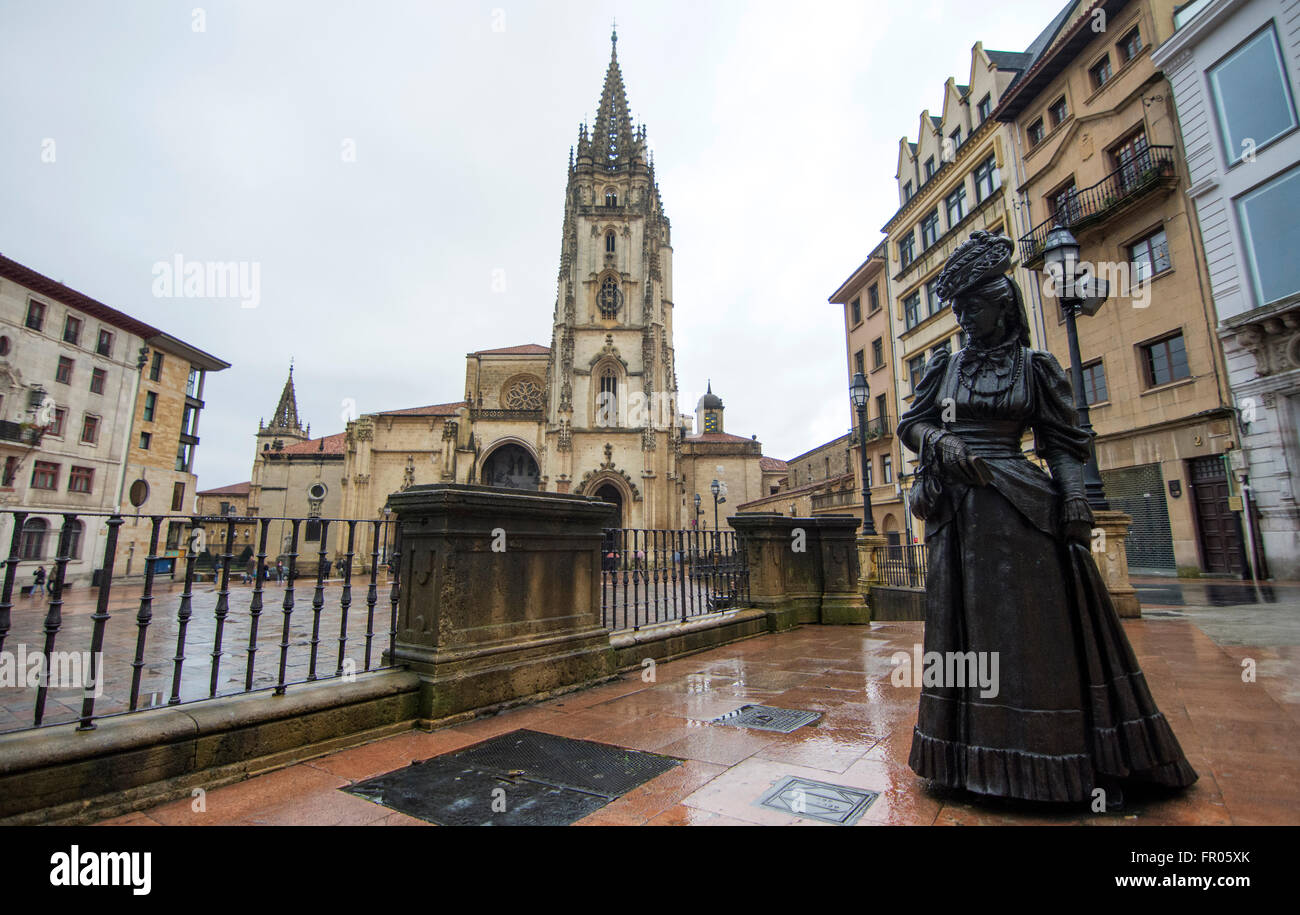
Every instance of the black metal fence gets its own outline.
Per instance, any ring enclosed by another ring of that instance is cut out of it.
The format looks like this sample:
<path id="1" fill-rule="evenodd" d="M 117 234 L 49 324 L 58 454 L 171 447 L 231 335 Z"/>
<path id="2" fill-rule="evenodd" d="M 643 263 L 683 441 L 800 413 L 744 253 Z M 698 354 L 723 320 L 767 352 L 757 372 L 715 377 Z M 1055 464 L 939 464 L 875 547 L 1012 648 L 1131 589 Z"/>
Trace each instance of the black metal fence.
<path id="1" fill-rule="evenodd" d="M 927 548 L 925 544 L 899 544 L 874 548 L 874 559 L 880 584 L 889 587 L 924 589 L 926 585 Z"/>
<path id="2" fill-rule="evenodd" d="M 746 555 L 735 532 L 638 529 L 606 529 L 602 546 L 601 600 L 603 625 L 612 630 L 634 630 L 646 625 L 681 620 L 745 606 L 750 604 L 749 572 Z"/>
<path id="3" fill-rule="evenodd" d="M 0 673 L 8 663 L 11 675 L 0 679 L 0 732 L 77 721 L 81 730 L 93 728 L 95 719 L 149 707 L 267 689 L 281 695 L 291 685 L 379 669 L 383 645 L 394 646 L 400 590 L 400 529 L 393 521 L 184 515 L 132 515 L 6 509 L 0 517 L 13 525 L 0 594 Z M 213 562 L 211 587 L 201 582 L 198 537 L 188 537 L 177 558 L 168 557 L 163 526 L 179 523 L 196 532 L 206 524 L 226 525 L 223 552 Z M 117 579 L 120 531 L 126 523 L 148 526 L 149 549 L 141 579 Z M 95 569 L 91 595 L 71 586 L 67 568 L 88 549 Z M 251 525 L 258 531 L 256 552 L 241 569 L 234 555 L 236 525 Z M 309 523 L 320 549 L 301 554 L 308 569 L 315 552 L 315 573 L 300 574 L 300 537 Z M 289 533 L 268 560 L 268 531 L 282 522 Z M 48 558 L 45 537 L 51 521 L 60 526 L 53 557 Z M 365 588 L 364 608 L 354 608 L 354 584 Z M 299 595 L 311 587 L 310 607 L 299 607 Z M 369 572 L 354 576 L 354 566 L 364 566 L 369 543 Z M 332 538 L 340 546 L 337 563 L 330 558 Z M 358 614 L 364 617 L 364 633 L 356 632 Z M 30 586 L 20 584 L 20 576 L 33 575 Z M 40 580 L 32 573 L 51 567 Z"/>

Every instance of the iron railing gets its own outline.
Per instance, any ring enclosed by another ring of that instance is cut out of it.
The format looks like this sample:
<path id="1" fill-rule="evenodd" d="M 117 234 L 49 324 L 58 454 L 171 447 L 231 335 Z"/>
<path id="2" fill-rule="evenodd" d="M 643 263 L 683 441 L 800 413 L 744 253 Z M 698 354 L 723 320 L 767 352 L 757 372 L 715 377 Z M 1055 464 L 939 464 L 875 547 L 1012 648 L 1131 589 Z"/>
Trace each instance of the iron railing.
<path id="1" fill-rule="evenodd" d="M 874 548 L 874 559 L 880 584 L 888 587 L 924 589 L 926 585 L 927 548 L 925 544 L 898 544 Z"/>
<path id="2" fill-rule="evenodd" d="M 840 507 L 858 506 L 862 504 L 861 490 L 851 488 L 812 494 L 811 498 L 812 510 L 816 511 Z"/>
<path id="3" fill-rule="evenodd" d="M 645 625 L 682 620 L 750 605 L 750 585 L 747 558 L 734 531 L 627 529 L 606 529 L 601 550 L 601 596 L 603 625 L 610 630 L 636 630 Z"/>
<path id="4" fill-rule="evenodd" d="M 270 690 L 281 696 L 289 686 L 383 668 L 375 652 L 386 641 L 392 658 L 400 593 L 400 526 L 390 520 L 80 513 L 19 509 L 0 512 L 0 521 L 13 525 L 0 594 L 0 663 L 10 662 L 20 682 L 0 682 L 0 732 L 77 721 L 79 730 L 91 729 L 98 718 L 225 695 Z M 142 580 L 118 578 L 121 532 L 125 524 L 146 526 L 149 545 Z M 226 525 L 225 546 L 211 588 L 195 588 L 201 555 L 197 533 L 205 523 Z M 256 553 L 240 564 L 234 552 L 236 524 L 256 524 L 259 529 Z M 69 581 L 69 564 L 84 566 L 86 553 L 94 564 L 93 599 Z M 189 535 L 176 558 L 168 557 L 164 522 L 186 524 Z M 320 524 L 313 577 L 310 553 L 299 554 L 304 523 Z M 353 583 L 365 586 L 364 634 L 354 634 Z M 341 578 L 330 581 L 331 530 L 346 532 L 337 538 Z M 298 607 L 299 578 L 314 580 L 309 608 Z M 268 533 L 274 525 L 285 524 L 285 541 L 268 555 Z M 48 566 L 44 586 L 19 584 L 19 579 Z M 260 626 L 279 598 L 279 626 Z M 46 532 L 59 527 L 54 555 L 48 556 Z M 354 564 L 365 566 L 368 551 L 369 573 L 354 574 Z M 381 574 L 381 551 L 388 553 L 388 570 Z M 271 572 L 283 560 L 283 579 Z M 269 652 L 272 661 L 257 665 Z M 113 617 L 126 618 L 110 628 Z"/>
<path id="5" fill-rule="evenodd" d="M 1055 209 L 1051 216 L 1020 239 L 1022 261 L 1030 266 L 1040 257 L 1048 234 L 1058 223 L 1075 231 L 1100 221 L 1138 197 L 1157 187 L 1168 183 L 1167 179 L 1175 176 L 1174 148 L 1170 146 L 1150 146 L 1135 154 L 1133 158 L 1092 186 L 1072 192 L 1064 202 Z"/>

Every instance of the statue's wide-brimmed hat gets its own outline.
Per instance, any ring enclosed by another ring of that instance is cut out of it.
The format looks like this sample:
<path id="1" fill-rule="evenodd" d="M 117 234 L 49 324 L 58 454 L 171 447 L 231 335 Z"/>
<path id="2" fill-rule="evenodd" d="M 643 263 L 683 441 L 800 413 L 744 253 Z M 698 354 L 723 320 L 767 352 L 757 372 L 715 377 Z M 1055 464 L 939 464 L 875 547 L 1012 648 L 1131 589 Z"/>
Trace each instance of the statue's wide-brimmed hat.
<path id="1" fill-rule="evenodd" d="M 960 245 L 948 260 L 936 283 L 936 293 L 942 301 L 950 302 L 958 295 L 989 280 L 1005 275 L 1009 268 L 1015 244 L 1007 237 L 977 229 L 969 239 Z"/>

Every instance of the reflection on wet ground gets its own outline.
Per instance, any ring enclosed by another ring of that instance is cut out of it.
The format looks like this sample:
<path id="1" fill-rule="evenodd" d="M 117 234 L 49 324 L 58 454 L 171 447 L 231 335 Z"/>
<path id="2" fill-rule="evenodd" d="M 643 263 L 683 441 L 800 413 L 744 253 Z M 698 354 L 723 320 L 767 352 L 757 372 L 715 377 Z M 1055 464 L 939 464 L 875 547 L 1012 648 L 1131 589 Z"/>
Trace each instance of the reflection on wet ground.
<path id="1" fill-rule="evenodd" d="M 1265 646 L 1300 645 L 1300 582 L 1252 582 L 1221 580 L 1217 581 L 1156 578 L 1134 578 L 1132 582 L 1142 605 L 1144 618 L 1155 622 L 1166 619 L 1192 619 L 1203 632 L 1221 646 L 1261 645 Z"/>

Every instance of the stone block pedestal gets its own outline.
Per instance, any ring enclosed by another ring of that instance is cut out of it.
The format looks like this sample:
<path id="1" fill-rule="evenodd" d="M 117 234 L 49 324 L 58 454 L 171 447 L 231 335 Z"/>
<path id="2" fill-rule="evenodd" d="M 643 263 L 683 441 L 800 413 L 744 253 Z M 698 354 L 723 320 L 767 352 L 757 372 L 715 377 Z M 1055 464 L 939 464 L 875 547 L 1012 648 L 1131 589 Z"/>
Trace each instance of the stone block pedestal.
<path id="1" fill-rule="evenodd" d="M 1130 583 L 1125 542 L 1132 523 L 1132 517 L 1121 511 L 1094 511 L 1094 528 L 1104 531 L 1104 550 L 1097 550 L 1098 540 L 1094 532 L 1094 548 L 1092 554 L 1118 615 L 1122 618 L 1141 618 L 1140 602 L 1136 591 Z"/>

